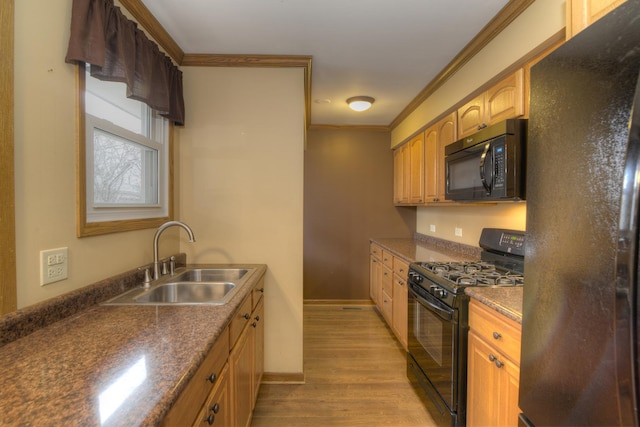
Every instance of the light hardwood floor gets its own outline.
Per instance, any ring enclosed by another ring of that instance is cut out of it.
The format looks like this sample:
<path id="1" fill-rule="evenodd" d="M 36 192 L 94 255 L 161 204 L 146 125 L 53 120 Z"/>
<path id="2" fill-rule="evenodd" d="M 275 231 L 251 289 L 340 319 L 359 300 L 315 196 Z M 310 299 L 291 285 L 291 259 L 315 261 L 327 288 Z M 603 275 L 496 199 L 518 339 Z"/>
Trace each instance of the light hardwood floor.
<path id="1" fill-rule="evenodd" d="M 405 352 L 377 311 L 371 306 L 304 305 L 304 362 L 305 384 L 262 384 L 253 417 L 252 427 L 339 426 L 343 427 L 410 426 L 434 426 L 433 421 L 414 393 L 406 377 L 405 368 Z"/>

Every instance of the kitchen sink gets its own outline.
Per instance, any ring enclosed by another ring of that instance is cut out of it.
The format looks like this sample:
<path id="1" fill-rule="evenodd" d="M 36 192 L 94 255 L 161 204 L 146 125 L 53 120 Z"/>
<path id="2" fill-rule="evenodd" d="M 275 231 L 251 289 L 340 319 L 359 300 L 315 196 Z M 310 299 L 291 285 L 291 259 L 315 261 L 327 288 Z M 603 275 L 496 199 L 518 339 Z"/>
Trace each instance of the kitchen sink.
<path id="1" fill-rule="evenodd" d="M 152 283 L 148 288 L 138 287 L 123 293 L 103 303 L 107 305 L 221 305 L 229 301 L 249 276 L 247 274 L 253 269 L 219 268 L 188 268 L 176 272 L 173 276 L 167 275 Z"/>

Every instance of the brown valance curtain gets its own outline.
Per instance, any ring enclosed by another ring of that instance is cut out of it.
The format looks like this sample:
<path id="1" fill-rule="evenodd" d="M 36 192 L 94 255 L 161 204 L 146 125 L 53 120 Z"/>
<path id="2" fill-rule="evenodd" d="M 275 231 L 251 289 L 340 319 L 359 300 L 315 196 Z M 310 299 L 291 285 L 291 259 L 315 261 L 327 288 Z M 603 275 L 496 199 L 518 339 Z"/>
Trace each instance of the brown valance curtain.
<path id="1" fill-rule="evenodd" d="M 114 5 L 113 0 L 73 0 L 70 39 L 65 61 L 69 63 L 84 62 L 90 64 L 91 75 L 102 80 L 122 82 L 127 85 L 127 96 L 145 103 L 179 125 L 183 125 L 185 116 L 183 94 L 182 73 L 173 63 L 170 58 L 160 51 L 157 44 L 147 38 L 143 31 L 138 28 L 136 24 L 125 17 L 120 9 Z"/>

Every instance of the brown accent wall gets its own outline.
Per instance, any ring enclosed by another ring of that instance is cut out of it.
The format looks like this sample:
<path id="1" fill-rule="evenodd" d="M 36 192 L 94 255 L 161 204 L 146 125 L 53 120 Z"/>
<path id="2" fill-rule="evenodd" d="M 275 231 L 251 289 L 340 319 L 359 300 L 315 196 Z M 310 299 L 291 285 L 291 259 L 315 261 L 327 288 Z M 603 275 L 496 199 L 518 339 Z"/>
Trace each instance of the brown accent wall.
<path id="1" fill-rule="evenodd" d="M 411 237 L 415 231 L 416 209 L 409 207 L 397 208 L 392 205 L 393 177 L 393 160 L 389 132 L 351 129 L 332 130 L 310 130 L 308 134 L 304 178 L 304 300 L 369 300 L 369 239 L 373 237 Z"/>

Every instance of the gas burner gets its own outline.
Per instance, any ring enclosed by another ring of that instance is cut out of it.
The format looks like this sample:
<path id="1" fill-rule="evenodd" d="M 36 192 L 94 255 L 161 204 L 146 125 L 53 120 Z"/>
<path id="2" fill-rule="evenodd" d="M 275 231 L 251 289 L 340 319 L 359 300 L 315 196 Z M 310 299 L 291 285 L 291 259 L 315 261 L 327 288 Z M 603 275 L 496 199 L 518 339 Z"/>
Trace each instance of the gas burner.
<path id="1" fill-rule="evenodd" d="M 485 261 L 455 261 L 453 262 L 428 262 L 418 263 L 422 268 L 435 277 L 432 279 L 443 284 L 447 284 L 451 288 L 461 288 L 469 286 L 522 286 L 524 281 L 521 274 L 497 267 L 493 264 Z"/>

